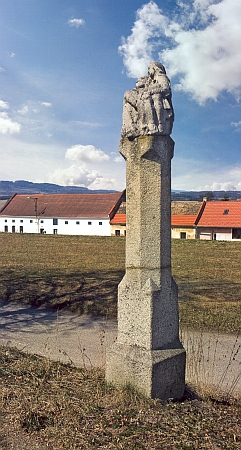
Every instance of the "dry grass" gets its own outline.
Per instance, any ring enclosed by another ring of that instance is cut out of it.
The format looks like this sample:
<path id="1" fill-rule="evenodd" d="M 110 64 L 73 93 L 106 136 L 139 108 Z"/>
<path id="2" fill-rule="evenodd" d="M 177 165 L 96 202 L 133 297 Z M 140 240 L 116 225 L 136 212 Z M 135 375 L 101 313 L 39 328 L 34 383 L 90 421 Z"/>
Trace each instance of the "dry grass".
<path id="1" fill-rule="evenodd" d="M 174 240 L 172 247 L 173 269 L 173 274 L 179 287 L 179 297 L 180 317 L 182 325 L 196 329 L 207 330 L 216 330 L 233 333 L 239 332 L 241 328 L 241 243 L 237 242 L 197 241 L 199 240 L 181 241 Z"/>
<path id="2" fill-rule="evenodd" d="M 115 317 L 117 308 L 117 286 L 124 274 L 125 256 L 125 238 L 70 236 L 30 235 L 8 234 L 0 233 L 0 301 L 17 301 L 35 306 L 53 307 L 57 309 L 65 308 L 74 312 Z M 172 251 L 173 275 L 179 286 L 180 316 L 182 325 L 196 329 L 218 330 L 235 333 L 240 330 L 241 306 L 241 242 L 193 241 L 173 240 Z"/>
<path id="3" fill-rule="evenodd" d="M 172 201 L 171 204 L 171 213 L 174 215 L 197 215 L 198 212 L 202 204 L 202 202 L 198 201 Z"/>
<path id="4" fill-rule="evenodd" d="M 1 347 L 0 352 L 0 385 L 1 389 L 0 406 L 0 450 L 15 449 L 27 450 L 44 449 L 58 450 L 63 449 L 150 449 L 241 449 L 241 406 L 238 401 L 219 398 L 200 398 L 187 390 L 181 402 L 163 402 L 146 399 L 130 388 L 118 389 L 105 385 L 103 370 L 94 370 L 78 369 L 69 365 L 63 365 L 41 357 L 27 355 L 16 350 Z"/>
<path id="5" fill-rule="evenodd" d="M 124 274 L 124 250 L 125 242 L 123 238 L 118 239 L 98 237 L 56 236 L 0 234 L 0 264 L 1 272 L 0 279 L 1 295 L 0 299 L 4 301 L 18 301 L 25 304 L 30 304 L 37 307 L 41 306 L 59 309 L 68 309 L 75 312 L 98 315 L 99 314 L 112 316 L 116 315 L 117 286 Z"/>
<path id="6" fill-rule="evenodd" d="M 241 449 L 241 406 L 239 400 L 222 395 L 210 386 L 208 391 L 197 383 L 199 396 L 188 388 L 182 401 L 174 403 L 148 400 L 129 387 L 118 389 L 105 385 L 103 369 L 78 369 L 72 365 L 64 365 L 58 362 L 52 362 L 47 358 L 25 354 L 15 349 L 0 347 L 0 450 L 27 450 L 114 449 L 213 449 Z M 94 314 L 116 315 L 117 285 L 124 274 L 124 259 L 125 239 L 115 238 L 21 235 L 0 234 L 0 278 L 1 300 L 28 303 L 37 306 L 47 306 Z M 240 243 L 185 241 L 173 241 L 173 274 L 179 286 L 181 325 L 196 328 L 238 332 L 240 328 L 241 282 Z M 194 358 L 188 366 L 199 376 L 202 354 L 194 344 Z M 238 348 L 228 358 L 237 357 Z"/>

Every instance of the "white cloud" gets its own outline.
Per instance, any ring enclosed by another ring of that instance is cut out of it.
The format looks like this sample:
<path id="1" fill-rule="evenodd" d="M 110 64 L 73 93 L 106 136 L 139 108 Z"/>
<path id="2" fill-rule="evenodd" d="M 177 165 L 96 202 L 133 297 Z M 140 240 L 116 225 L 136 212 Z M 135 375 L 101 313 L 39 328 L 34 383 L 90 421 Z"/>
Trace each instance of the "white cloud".
<path id="1" fill-rule="evenodd" d="M 114 160 L 116 163 L 120 163 L 124 162 L 124 160 L 122 156 L 120 155 L 117 156 L 116 157 L 115 155 Z"/>
<path id="2" fill-rule="evenodd" d="M 79 28 L 79 26 L 81 26 L 86 22 L 82 19 L 77 19 L 76 18 L 68 20 L 68 23 L 70 27 L 74 27 Z"/>
<path id="3" fill-rule="evenodd" d="M 237 122 L 231 122 L 231 126 L 236 127 L 234 128 L 238 128 L 241 127 L 241 121 Z"/>
<path id="4" fill-rule="evenodd" d="M 107 161 L 110 159 L 109 155 L 105 154 L 102 150 L 96 148 L 92 145 L 88 145 L 84 146 L 79 144 L 80 145 L 75 145 L 69 148 L 66 153 L 66 158 L 75 161 L 81 161 L 81 162 L 86 164 L 91 163 L 99 163 L 103 161 Z"/>
<path id="5" fill-rule="evenodd" d="M 118 188 L 116 187 L 118 183 L 115 179 L 111 179 L 103 177 L 97 170 L 90 171 L 84 168 L 80 167 L 76 165 L 72 165 L 71 167 L 64 169 L 58 169 L 53 172 L 50 176 L 50 182 L 55 183 L 61 185 L 69 186 L 69 185 L 86 187 L 93 190 L 106 189 L 113 190 Z"/>
<path id="6" fill-rule="evenodd" d="M 218 96 L 223 90 L 233 94 L 235 98 L 239 99 L 241 92 L 241 54 L 240 50 L 241 32 L 241 3 L 234 0 L 193 0 L 188 4 L 179 1 L 179 15 L 172 18 L 165 16 L 154 1 L 150 2 L 137 11 L 137 17 L 130 36 L 123 40 L 119 50 L 123 56 L 128 75 L 132 77 L 138 77 L 146 73 L 149 62 L 154 59 L 154 54 L 158 49 L 159 60 L 165 64 L 169 77 L 177 76 L 178 82 L 175 88 L 190 94 L 199 104 L 203 104 L 207 99 L 217 100 Z"/>
<path id="7" fill-rule="evenodd" d="M 215 191 L 234 191 L 236 190 L 236 186 L 231 182 L 226 182 L 222 183 L 218 182 L 214 182 L 210 185 L 206 184 L 202 190 Z"/>
<path id="8" fill-rule="evenodd" d="M 68 168 L 64 169 L 58 169 L 53 172 L 50 176 L 50 181 L 62 185 L 72 185 L 83 186 L 88 187 L 96 178 L 101 176 L 97 170 L 90 171 L 77 165 L 73 165 Z"/>
<path id="9" fill-rule="evenodd" d="M 82 121 L 78 121 L 76 120 L 71 122 L 79 126 L 89 127 L 94 128 L 101 127 L 104 125 L 98 122 L 94 122 Z"/>
<path id="10" fill-rule="evenodd" d="M 0 100 L 0 109 L 9 109 L 9 104 L 6 102 L 2 100 Z"/>
<path id="11" fill-rule="evenodd" d="M 22 115 L 26 115 L 29 111 L 29 107 L 26 105 L 21 108 L 23 109 L 18 110 L 18 114 L 19 113 Z"/>
<path id="12" fill-rule="evenodd" d="M 118 180 L 114 179 L 105 178 L 101 176 L 102 177 L 97 177 L 88 187 L 89 189 L 96 190 L 117 190 L 120 188 L 117 188 L 117 181 Z"/>
<path id="13" fill-rule="evenodd" d="M 167 29 L 169 21 L 166 17 L 162 15 L 161 11 L 155 3 L 151 1 L 138 10 L 136 14 L 136 21 L 132 29 L 132 34 L 126 38 L 122 37 L 122 44 L 118 50 L 123 56 L 124 60 L 124 64 L 126 67 L 128 76 L 134 78 L 142 76 L 146 73 L 148 65 L 153 59 L 152 54 L 157 45 L 153 38 L 159 38 L 162 33 L 162 30 Z"/>
<path id="14" fill-rule="evenodd" d="M 6 112 L 2 112 L 1 114 L 0 112 L 0 133 L 3 134 L 8 134 L 19 133 L 21 128 L 21 125 L 17 122 L 12 121 L 11 119 Z"/>
<path id="15" fill-rule="evenodd" d="M 84 146 L 79 144 L 71 147 L 66 151 L 65 158 L 69 160 L 75 161 L 75 163 L 69 167 L 57 169 L 50 174 L 50 181 L 62 185 L 72 185 L 83 186 L 93 190 L 105 189 L 106 190 L 123 190 L 123 183 L 113 177 L 114 168 L 115 164 L 112 158 L 101 150 L 96 148 L 92 145 L 88 145 Z M 99 168 L 102 162 L 106 163 L 107 160 L 110 164 L 103 164 L 101 169 L 102 173 L 100 173 Z M 89 166 L 93 166 L 90 170 Z M 118 174 L 120 177 L 120 169 Z"/>
<path id="16" fill-rule="evenodd" d="M 176 157 L 173 161 L 172 168 L 172 189 L 201 191 L 222 190 L 241 190 L 241 168 L 238 166 L 227 166 L 223 168 L 218 168 L 215 164 L 209 165 L 204 161 L 193 159 L 184 159 Z"/>
<path id="17" fill-rule="evenodd" d="M 41 102 L 41 105 L 46 107 L 47 108 L 51 107 L 53 105 L 49 102 Z"/>
<path id="18" fill-rule="evenodd" d="M 5 69 L 1 67 L 0 68 L 0 73 L 3 72 L 5 72 Z"/>

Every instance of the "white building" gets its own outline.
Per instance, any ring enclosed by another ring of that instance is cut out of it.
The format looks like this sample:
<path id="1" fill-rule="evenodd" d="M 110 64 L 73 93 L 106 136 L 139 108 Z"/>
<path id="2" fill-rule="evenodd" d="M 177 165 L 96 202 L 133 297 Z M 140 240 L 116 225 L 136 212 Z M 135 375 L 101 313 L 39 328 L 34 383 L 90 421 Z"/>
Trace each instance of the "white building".
<path id="1" fill-rule="evenodd" d="M 93 194 L 41 194 L 27 195 L 15 194 L 4 206 L 0 212 L 0 232 L 21 233 L 63 234 L 64 235 L 90 235 L 111 236 L 111 227 L 110 222 L 121 204 L 124 193 L 119 193 Z"/>

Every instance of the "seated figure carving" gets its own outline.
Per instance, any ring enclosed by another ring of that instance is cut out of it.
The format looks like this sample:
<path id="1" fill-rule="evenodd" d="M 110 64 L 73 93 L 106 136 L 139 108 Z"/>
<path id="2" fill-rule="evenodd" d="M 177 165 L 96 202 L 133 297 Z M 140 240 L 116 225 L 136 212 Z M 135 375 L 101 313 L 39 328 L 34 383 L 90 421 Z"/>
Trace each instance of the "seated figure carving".
<path id="1" fill-rule="evenodd" d="M 141 77 L 137 80 L 135 89 L 126 91 L 124 96 L 122 124 L 121 137 L 126 137 L 130 139 L 134 139 L 139 136 L 152 135 L 171 135 L 174 118 L 172 103 L 171 86 L 164 67 L 161 63 L 154 62 L 149 65 L 148 72 L 148 76 Z"/>

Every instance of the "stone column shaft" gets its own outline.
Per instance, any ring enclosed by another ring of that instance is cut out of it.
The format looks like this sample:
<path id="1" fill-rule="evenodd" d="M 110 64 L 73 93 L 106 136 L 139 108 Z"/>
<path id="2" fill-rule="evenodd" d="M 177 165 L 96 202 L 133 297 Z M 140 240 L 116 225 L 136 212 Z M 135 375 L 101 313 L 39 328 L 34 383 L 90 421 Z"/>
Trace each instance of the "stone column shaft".
<path id="1" fill-rule="evenodd" d="M 106 379 L 117 384 L 131 383 L 147 395 L 164 399 L 172 397 L 180 398 L 183 394 L 185 382 L 185 352 L 179 340 L 178 307 L 178 296 L 177 287 L 172 277 L 171 268 L 171 162 L 173 155 L 174 143 L 169 136 L 141 136 L 132 140 L 125 138 L 121 140 L 119 150 L 126 160 L 126 193 L 127 215 L 126 252 L 126 273 L 118 288 L 118 335 L 116 344 L 107 351 Z"/>

